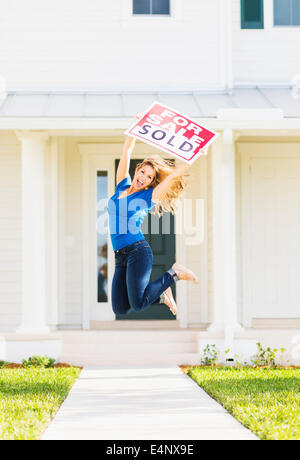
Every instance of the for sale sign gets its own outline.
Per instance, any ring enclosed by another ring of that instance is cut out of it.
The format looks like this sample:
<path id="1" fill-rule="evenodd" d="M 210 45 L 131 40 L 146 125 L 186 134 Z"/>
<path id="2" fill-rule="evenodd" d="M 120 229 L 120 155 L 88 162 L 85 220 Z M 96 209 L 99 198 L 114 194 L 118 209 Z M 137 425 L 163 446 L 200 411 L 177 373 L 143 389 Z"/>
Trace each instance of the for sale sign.
<path id="1" fill-rule="evenodd" d="M 125 134 L 136 138 L 167 152 L 172 155 L 188 163 L 192 163 L 203 154 L 202 149 L 208 147 L 218 137 L 218 133 L 195 122 L 185 115 L 155 101 L 147 111 Z"/>

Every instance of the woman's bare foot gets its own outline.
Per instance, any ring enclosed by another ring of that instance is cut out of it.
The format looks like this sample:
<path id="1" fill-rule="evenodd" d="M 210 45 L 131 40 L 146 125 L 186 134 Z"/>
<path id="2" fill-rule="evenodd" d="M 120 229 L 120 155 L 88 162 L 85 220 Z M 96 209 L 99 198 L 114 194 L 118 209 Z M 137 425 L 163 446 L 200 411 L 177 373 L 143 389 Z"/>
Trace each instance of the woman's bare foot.
<path id="1" fill-rule="evenodd" d="M 172 267 L 172 268 L 176 273 L 180 281 L 181 280 L 188 280 L 198 284 L 199 282 L 197 277 L 192 271 L 181 265 L 175 262 Z"/>
<path id="2" fill-rule="evenodd" d="M 165 292 L 164 290 L 164 304 L 167 305 L 170 310 L 173 314 L 175 317 L 177 313 L 177 306 L 173 297 L 172 290 L 170 286 Z"/>

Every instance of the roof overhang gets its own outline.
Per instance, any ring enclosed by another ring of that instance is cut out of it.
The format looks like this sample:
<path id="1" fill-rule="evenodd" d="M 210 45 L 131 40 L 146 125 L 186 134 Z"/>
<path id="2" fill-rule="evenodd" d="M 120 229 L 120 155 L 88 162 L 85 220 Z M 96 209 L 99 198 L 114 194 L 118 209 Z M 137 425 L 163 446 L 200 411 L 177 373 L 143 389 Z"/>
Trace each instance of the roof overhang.
<path id="1" fill-rule="evenodd" d="M 125 131 L 133 122 L 135 118 L 130 118 L 46 118 L 0 118 L 0 130 L 45 130 L 59 132 L 67 130 L 78 131 L 92 131 L 99 134 L 103 130 L 116 131 Z M 225 129 L 242 130 L 285 130 L 300 130 L 300 118 L 279 118 L 261 119 L 254 114 L 254 119 L 241 119 L 238 109 L 235 117 L 233 111 L 230 117 L 222 119 L 220 118 L 193 118 L 197 123 L 205 125 L 212 129 L 221 131 Z"/>
<path id="2" fill-rule="evenodd" d="M 113 131 L 125 131 L 133 121 L 136 114 L 142 112 L 156 100 L 187 115 L 196 121 L 216 130 L 232 129 L 237 130 L 296 130 L 300 129 L 300 100 L 290 87 L 256 87 L 236 88 L 230 91 L 144 92 L 137 93 L 128 92 L 8 92 L 0 107 L 0 130 L 45 130 L 59 132 L 69 130 L 74 131 L 99 133 L 106 130 Z"/>

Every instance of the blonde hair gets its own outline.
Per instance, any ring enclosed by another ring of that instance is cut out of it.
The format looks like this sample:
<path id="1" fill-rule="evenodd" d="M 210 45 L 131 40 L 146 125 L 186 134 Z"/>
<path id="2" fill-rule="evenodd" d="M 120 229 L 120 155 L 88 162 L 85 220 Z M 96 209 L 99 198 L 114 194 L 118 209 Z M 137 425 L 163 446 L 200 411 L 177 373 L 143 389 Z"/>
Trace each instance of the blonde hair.
<path id="1" fill-rule="evenodd" d="M 165 212 L 169 212 L 175 215 L 178 205 L 178 200 L 181 194 L 184 190 L 187 184 L 187 183 L 184 177 L 189 175 L 185 174 L 177 177 L 173 179 L 168 190 L 164 196 L 160 199 L 159 203 L 155 206 L 153 214 L 160 216 Z M 155 155 L 146 158 L 140 163 L 136 167 L 135 173 L 143 167 L 147 165 L 151 166 L 155 172 L 155 176 L 152 183 L 145 189 L 154 188 L 174 171 L 175 165 L 174 161 L 162 159 L 159 155 Z"/>

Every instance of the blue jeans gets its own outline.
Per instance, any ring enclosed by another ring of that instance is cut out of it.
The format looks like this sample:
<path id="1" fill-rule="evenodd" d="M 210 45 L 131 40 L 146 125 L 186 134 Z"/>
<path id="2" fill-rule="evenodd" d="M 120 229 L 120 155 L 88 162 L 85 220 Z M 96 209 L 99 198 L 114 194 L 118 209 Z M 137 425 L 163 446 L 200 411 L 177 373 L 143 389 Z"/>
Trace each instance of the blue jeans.
<path id="1" fill-rule="evenodd" d="M 150 278 L 152 270 L 153 258 L 153 254 L 151 248 L 146 240 L 141 240 L 115 252 L 115 259 L 116 265 L 112 285 L 112 306 L 115 314 L 127 314 L 133 311 L 143 311 L 151 305 L 160 302 L 160 297 L 163 292 L 174 283 L 174 274 L 172 277 L 172 269 L 166 272 L 158 279 L 150 283 Z"/>

